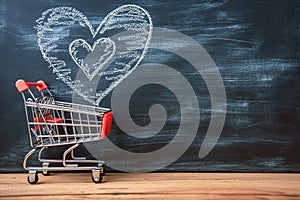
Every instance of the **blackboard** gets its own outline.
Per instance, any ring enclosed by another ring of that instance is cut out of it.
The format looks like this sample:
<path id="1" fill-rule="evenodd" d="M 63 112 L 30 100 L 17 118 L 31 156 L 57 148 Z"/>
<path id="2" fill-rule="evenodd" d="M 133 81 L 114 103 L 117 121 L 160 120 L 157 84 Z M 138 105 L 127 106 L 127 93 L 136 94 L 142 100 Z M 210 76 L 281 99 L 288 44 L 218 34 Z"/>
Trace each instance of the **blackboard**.
<path id="1" fill-rule="evenodd" d="M 199 123 L 194 140 L 176 161 L 156 170 L 165 171 L 201 171 L 300 172 L 299 152 L 300 148 L 299 122 L 300 118 L 299 103 L 300 96 L 299 85 L 300 76 L 299 51 L 299 0 L 274 1 L 249 0 L 241 1 L 222 0 L 216 1 L 118 1 L 98 1 L 94 0 L 82 1 L 58 1 L 0 0 L 0 44 L 1 72 L 0 167 L 1 172 L 22 171 L 22 161 L 24 156 L 30 149 L 25 119 L 24 107 L 21 97 L 13 84 L 20 78 L 30 81 L 45 80 L 58 100 L 69 101 L 74 100 L 74 88 L 58 78 L 43 56 L 38 42 L 40 37 L 37 20 L 49 9 L 62 7 L 77 11 L 85 16 L 93 27 L 97 27 L 111 11 L 128 4 L 133 4 L 145 10 L 151 17 L 153 27 L 171 30 L 181 33 L 200 44 L 211 57 L 221 75 L 226 93 L 226 118 L 220 137 L 211 152 L 203 158 L 198 157 L 199 150 L 209 126 L 212 109 L 210 92 L 205 80 L 188 61 L 171 52 L 166 52 L 161 49 L 149 48 L 136 69 L 138 73 L 139 66 L 148 63 L 171 66 L 188 80 L 194 91 L 200 107 Z M 120 148 L 139 154 L 155 151 L 167 145 L 176 135 L 181 120 L 180 105 L 174 93 L 167 88 L 155 83 L 144 85 L 137 89 L 131 97 L 129 103 L 130 117 L 139 126 L 150 124 L 149 109 L 153 104 L 159 104 L 165 108 L 167 120 L 162 130 L 153 137 L 145 138 L 136 138 L 127 134 L 115 123 L 109 139 Z M 110 107 L 114 89 L 101 100 L 101 106 Z M 75 38 L 91 33 L 87 30 L 72 29 L 70 35 Z M 181 45 L 185 52 L 191 51 L 179 40 L 172 40 L 171 44 Z M 73 62 L 70 55 L 58 52 L 59 55 Z M 156 159 L 158 164 L 165 159 L 162 155 Z M 63 38 L 66 31 L 54 33 Z M 54 154 L 61 150 L 51 149 L 50 154 Z M 127 164 L 137 171 L 133 162 Z M 89 37 L 88 41 L 92 44 L 93 38 Z M 150 24 L 145 18 L 143 23 Z M 87 104 L 92 102 L 81 100 Z M 82 147 L 81 152 L 87 151 Z"/>

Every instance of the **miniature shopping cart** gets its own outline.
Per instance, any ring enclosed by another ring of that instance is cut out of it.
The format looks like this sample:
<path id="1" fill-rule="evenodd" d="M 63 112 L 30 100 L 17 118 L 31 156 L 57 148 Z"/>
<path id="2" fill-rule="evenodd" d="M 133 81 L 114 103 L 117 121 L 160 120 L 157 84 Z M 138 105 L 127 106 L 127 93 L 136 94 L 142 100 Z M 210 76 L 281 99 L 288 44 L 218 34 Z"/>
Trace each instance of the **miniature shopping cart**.
<path id="1" fill-rule="evenodd" d="M 71 103 L 56 101 L 49 90 L 47 85 L 44 81 L 32 82 L 27 82 L 23 80 L 17 80 L 16 85 L 17 89 L 22 95 L 24 101 L 27 124 L 29 135 L 30 143 L 32 150 L 28 152 L 24 159 L 23 166 L 25 170 L 29 171 L 28 180 L 29 184 L 34 184 L 38 182 L 38 172 L 42 172 L 43 175 L 49 175 L 51 171 L 88 170 L 92 170 L 92 180 L 96 183 L 102 182 L 102 178 L 105 174 L 105 170 L 104 161 L 96 160 L 89 160 L 84 157 L 75 157 L 74 150 L 82 143 L 101 140 L 110 134 L 112 122 L 112 112 L 110 109 Z M 42 158 L 43 151 L 50 147 L 62 146 L 66 146 L 67 148 L 59 159 Z M 41 167 L 27 167 L 27 160 L 36 152 L 38 152 L 38 159 L 41 163 Z"/>

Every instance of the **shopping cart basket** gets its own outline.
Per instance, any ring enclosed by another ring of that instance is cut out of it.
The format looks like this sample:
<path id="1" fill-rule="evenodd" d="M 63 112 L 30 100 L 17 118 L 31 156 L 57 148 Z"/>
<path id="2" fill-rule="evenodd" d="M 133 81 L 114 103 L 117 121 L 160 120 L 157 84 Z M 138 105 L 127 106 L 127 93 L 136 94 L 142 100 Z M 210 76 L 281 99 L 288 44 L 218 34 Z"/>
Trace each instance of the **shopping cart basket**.
<path id="1" fill-rule="evenodd" d="M 101 140 L 110 134 L 112 121 L 112 112 L 110 109 L 71 103 L 56 101 L 49 90 L 47 85 L 44 81 L 32 82 L 27 82 L 23 80 L 17 80 L 16 85 L 17 89 L 22 95 L 24 102 L 29 137 L 32 150 L 28 152 L 24 159 L 23 168 L 29 172 L 28 179 L 29 183 L 34 184 L 38 182 L 38 172 L 42 172 L 43 175 L 49 175 L 51 171 L 87 170 L 92 170 L 92 180 L 96 183 L 102 182 L 102 178 L 105 174 L 105 170 L 104 161 L 96 160 L 89 160 L 84 157 L 75 157 L 74 150 L 82 143 Z M 64 144 L 67 148 L 59 159 L 42 158 L 43 151 L 50 147 L 62 146 Z M 43 164 L 39 167 L 27 167 L 27 160 L 36 152 L 38 152 L 38 160 Z M 59 166 L 49 166 L 54 164 Z"/>

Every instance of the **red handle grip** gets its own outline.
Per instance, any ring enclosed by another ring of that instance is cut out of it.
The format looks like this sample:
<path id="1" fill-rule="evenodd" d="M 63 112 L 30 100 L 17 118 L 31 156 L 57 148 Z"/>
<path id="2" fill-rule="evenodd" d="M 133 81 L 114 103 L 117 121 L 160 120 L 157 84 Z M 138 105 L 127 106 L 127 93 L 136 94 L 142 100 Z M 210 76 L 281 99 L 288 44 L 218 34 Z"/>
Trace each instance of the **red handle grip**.
<path id="1" fill-rule="evenodd" d="M 31 87 L 33 86 L 37 87 L 37 88 L 40 92 L 48 88 L 47 84 L 43 81 L 41 80 L 37 82 L 26 82 L 25 80 L 19 79 L 15 84 L 17 89 L 18 89 L 19 92 L 23 92 L 27 90 Z"/>

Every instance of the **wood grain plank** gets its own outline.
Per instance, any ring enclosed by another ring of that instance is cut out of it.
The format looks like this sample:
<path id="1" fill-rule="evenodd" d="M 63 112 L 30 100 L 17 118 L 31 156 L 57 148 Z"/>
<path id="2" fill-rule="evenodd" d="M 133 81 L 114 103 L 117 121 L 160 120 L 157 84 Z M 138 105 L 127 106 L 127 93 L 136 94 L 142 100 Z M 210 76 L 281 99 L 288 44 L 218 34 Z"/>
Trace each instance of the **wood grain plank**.
<path id="1" fill-rule="evenodd" d="M 28 174 L 0 174 L 0 199 L 54 199 L 78 199 L 82 198 L 91 199 L 167 199 L 197 199 L 201 198 L 208 199 L 222 199 L 226 198 L 235 199 L 256 199 L 260 198 L 273 199 L 300 199 L 300 174 L 286 174 L 282 173 L 278 174 L 266 173 L 111 173 L 105 176 L 104 183 L 100 184 L 94 184 L 89 173 L 58 173 L 46 177 L 39 175 L 40 180 L 38 184 L 34 185 L 28 184 L 26 180 Z"/>

